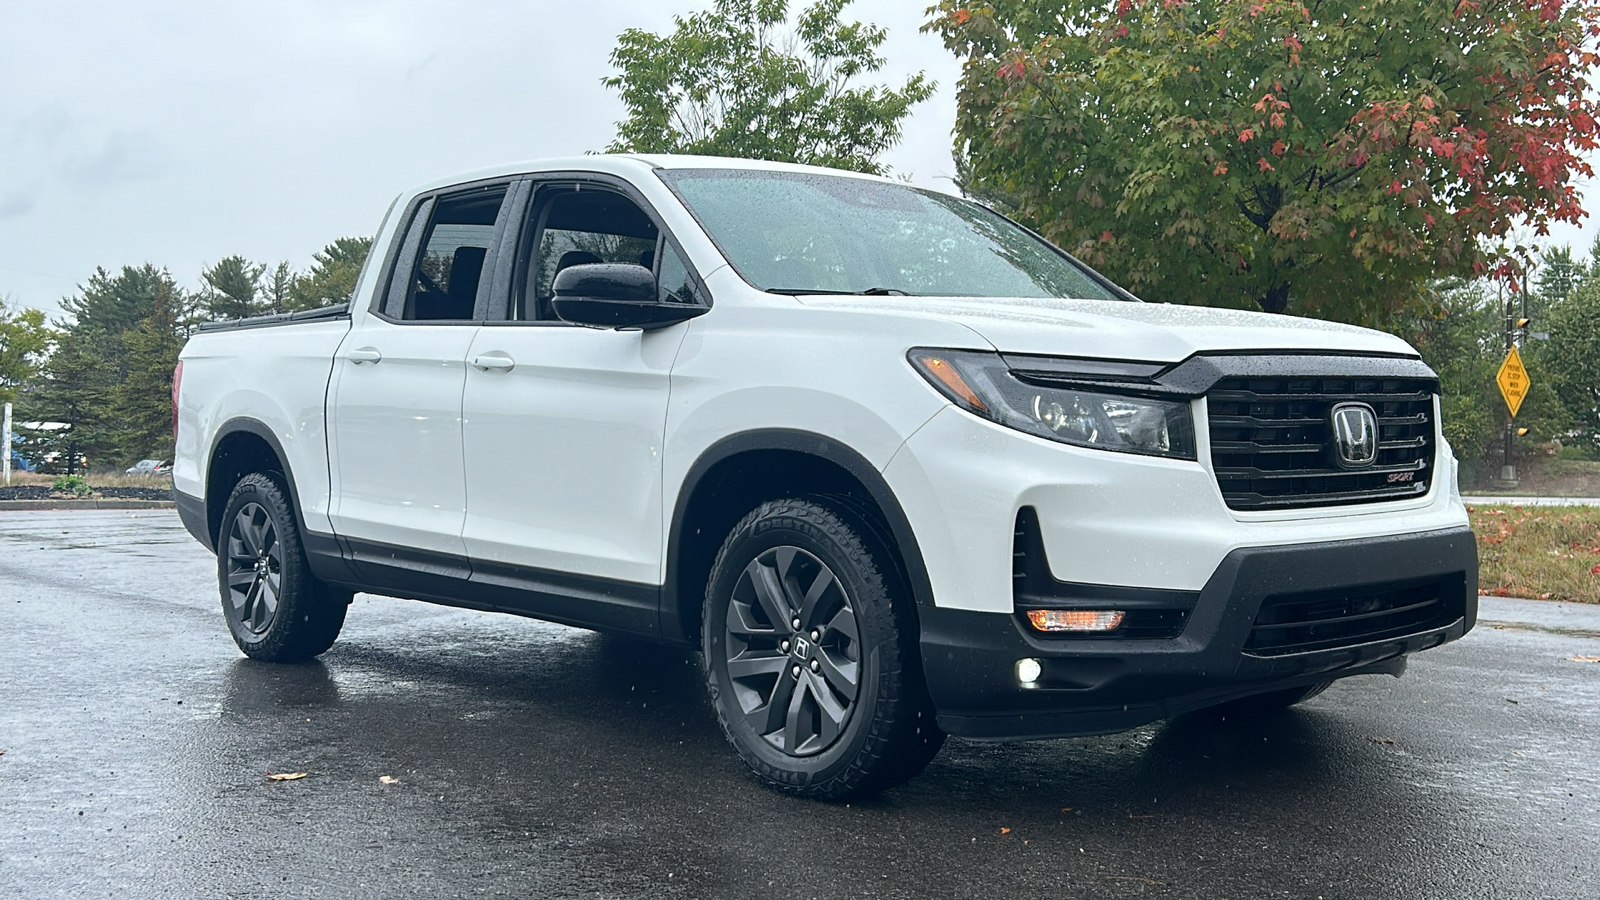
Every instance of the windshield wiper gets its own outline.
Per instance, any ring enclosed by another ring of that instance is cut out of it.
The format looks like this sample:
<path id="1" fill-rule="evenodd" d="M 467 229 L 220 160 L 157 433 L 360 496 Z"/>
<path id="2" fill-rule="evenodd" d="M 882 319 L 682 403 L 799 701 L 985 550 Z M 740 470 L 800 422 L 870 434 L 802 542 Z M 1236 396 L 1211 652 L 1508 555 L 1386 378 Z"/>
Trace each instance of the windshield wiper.
<path id="1" fill-rule="evenodd" d="M 875 296 L 885 296 L 889 295 L 910 296 L 909 292 L 896 288 L 876 287 L 858 291 L 813 289 L 805 288 L 786 288 L 770 287 L 762 290 L 768 293 L 797 296 L 810 295 Z"/>

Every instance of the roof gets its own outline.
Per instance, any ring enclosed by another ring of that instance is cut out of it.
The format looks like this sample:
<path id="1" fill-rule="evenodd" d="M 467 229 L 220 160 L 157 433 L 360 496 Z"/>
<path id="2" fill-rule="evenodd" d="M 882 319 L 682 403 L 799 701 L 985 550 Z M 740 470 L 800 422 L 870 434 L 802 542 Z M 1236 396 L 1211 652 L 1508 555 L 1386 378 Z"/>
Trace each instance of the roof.
<path id="1" fill-rule="evenodd" d="M 848 177 L 898 184 L 892 178 L 818 166 L 728 157 L 670 154 L 595 154 L 514 162 L 462 172 L 427 182 L 406 192 L 408 196 L 468 182 L 515 175 L 554 171 L 589 171 L 622 176 L 638 176 L 655 169 L 728 169 L 802 173 Z"/>

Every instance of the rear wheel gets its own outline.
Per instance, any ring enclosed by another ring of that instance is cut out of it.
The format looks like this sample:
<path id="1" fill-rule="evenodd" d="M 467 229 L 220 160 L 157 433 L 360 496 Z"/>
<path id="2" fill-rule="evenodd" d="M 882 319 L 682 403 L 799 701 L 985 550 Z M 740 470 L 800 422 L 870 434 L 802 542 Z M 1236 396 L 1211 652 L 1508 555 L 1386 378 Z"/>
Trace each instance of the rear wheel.
<path id="1" fill-rule="evenodd" d="M 737 524 L 714 562 L 704 606 L 702 649 L 708 688 L 720 723 L 731 744 L 750 768 L 769 785 L 791 794 L 836 801 L 888 788 L 918 773 L 943 744 L 921 676 L 916 624 L 907 598 L 899 597 L 881 548 L 871 544 L 871 532 L 846 507 L 809 499 L 789 499 L 764 503 Z"/>
<path id="2" fill-rule="evenodd" d="M 329 648 L 341 630 L 351 593 L 331 588 L 314 578 L 305 559 L 293 511 L 284 489 L 268 474 L 256 473 L 244 476 L 234 488 L 223 514 L 218 544 L 218 576 L 224 614 L 235 643 L 251 658 L 274 662 L 297 662 L 313 658 Z"/>

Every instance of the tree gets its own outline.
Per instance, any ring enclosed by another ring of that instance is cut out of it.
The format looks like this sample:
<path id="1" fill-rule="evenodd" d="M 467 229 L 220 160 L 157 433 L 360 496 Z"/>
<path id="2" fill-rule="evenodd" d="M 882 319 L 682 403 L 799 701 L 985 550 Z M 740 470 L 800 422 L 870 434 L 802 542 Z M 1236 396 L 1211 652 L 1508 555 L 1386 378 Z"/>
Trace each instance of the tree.
<path id="1" fill-rule="evenodd" d="M 956 144 L 975 190 L 1014 198 L 1014 214 L 1150 299 L 1300 312 L 1380 325 L 1423 296 L 1430 277 L 1515 272 L 1514 248 L 1504 246 L 1512 226 L 1524 222 L 1543 235 L 1551 222 L 1582 217 L 1577 186 L 1592 170 L 1581 154 L 1596 146 L 1598 109 L 1585 74 L 1598 58 L 1590 47 L 1600 25 L 1600 0 L 1465 0 L 1458 2 L 1247 0 L 941 0 L 930 26 L 966 61 L 958 93 Z"/>
<path id="2" fill-rule="evenodd" d="M 147 457 L 172 458 L 173 436 L 171 428 L 171 393 L 173 371 L 185 342 L 175 310 L 169 302 L 159 302 L 140 324 L 121 335 L 121 367 L 124 374 L 114 387 L 110 398 L 116 408 L 115 441 L 118 454 L 124 462 Z"/>
<path id="3" fill-rule="evenodd" d="M 147 263 L 141 266 L 126 266 L 115 276 L 98 267 L 76 295 L 63 299 L 61 306 L 73 318 L 69 328 L 74 331 L 82 329 L 118 336 L 147 318 L 159 302 L 168 302 L 174 309 L 183 306 L 182 293 L 166 269 Z"/>
<path id="4" fill-rule="evenodd" d="M 44 378 L 30 398 L 30 407 L 39 420 L 70 425 L 66 432 L 42 433 L 35 455 L 54 451 L 66 459 L 75 459 L 81 452 L 92 462 L 117 457 L 114 399 L 115 385 L 121 377 L 116 364 L 118 338 L 93 329 L 70 329 L 61 333 L 43 368 Z"/>
<path id="5" fill-rule="evenodd" d="M 14 310 L 0 297 L 0 404 L 17 401 L 20 389 L 36 377 L 53 339 L 55 332 L 46 325 L 44 312 L 28 308 Z"/>
<path id="6" fill-rule="evenodd" d="M 150 452 L 147 410 L 157 404 L 164 412 L 170 408 L 170 395 L 153 387 L 147 369 L 163 358 L 168 379 L 182 341 L 177 323 L 190 319 L 192 301 L 165 269 L 149 264 L 125 267 L 115 276 L 99 268 L 77 295 L 65 299 L 61 305 L 75 317 L 65 325 L 44 367 L 44 378 L 32 400 L 40 419 L 70 424 L 70 430 L 58 438 L 74 453 L 86 454 L 92 464 L 124 460 Z M 153 321 L 171 333 L 172 348 L 153 344 Z"/>
<path id="7" fill-rule="evenodd" d="M 1531 299 L 1538 298 L 1537 312 L 1542 312 L 1566 298 L 1584 278 L 1584 268 L 1573 258 L 1570 244 L 1545 250 L 1542 254 L 1537 279 L 1537 292 Z"/>
<path id="8" fill-rule="evenodd" d="M 212 319 L 240 319 L 259 314 L 265 305 L 260 301 L 265 266 L 253 263 L 236 254 L 223 259 L 202 272 L 203 287 L 199 296 L 200 305 Z"/>
<path id="9" fill-rule="evenodd" d="M 1548 318 L 1549 342 L 1537 353 L 1541 371 L 1549 374 L 1552 384 L 1582 436 L 1581 440 L 1591 451 L 1600 450 L 1600 279 L 1585 279 L 1565 300 L 1553 306 Z"/>
<path id="10" fill-rule="evenodd" d="M 348 302 L 351 298 L 362 266 L 371 247 L 372 239 L 365 237 L 344 237 L 336 240 L 314 255 L 312 268 L 295 280 L 292 292 L 293 307 L 297 311 Z"/>
<path id="11" fill-rule="evenodd" d="M 295 308 L 294 289 L 297 277 L 286 260 L 279 263 L 266 278 L 261 290 L 262 313 L 277 314 L 291 311 Z"/>
<path id="12" fill-rule="evenodd" d="M 788 26 L 788 0 L 717 0 L 709 11 L 674 19 L 675 31 L 664 36 L 632 28 L 621 34 L 610 58 L 620 73 L 603 81 L 619 92 L 628 111 L 609 152 L 708 154 L 814 164 L 878 173 L 883 169 L 876 159 L 899 139 L 901 124 L 911 106 L 931 96 L 935 85 L 918 72 L 896 89 L 884 85 L 851 87 L 857 77 L 881 71 L 886 61 L 876 53 L 887 35 L 882 27 L 839 21 L 848 0 L 816 0 Z"/>

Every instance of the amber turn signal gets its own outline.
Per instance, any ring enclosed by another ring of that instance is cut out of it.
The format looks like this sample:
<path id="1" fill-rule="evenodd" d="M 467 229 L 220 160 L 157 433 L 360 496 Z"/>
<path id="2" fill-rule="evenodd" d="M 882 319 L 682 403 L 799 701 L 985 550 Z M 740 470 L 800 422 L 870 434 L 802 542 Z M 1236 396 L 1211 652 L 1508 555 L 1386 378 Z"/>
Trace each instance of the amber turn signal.
<path id="1" fill-rule="evenodd" d="M 1030 623 L 1037 631 L 1054 633 L 1065 632 L 1109 632 L 1119 627 L 1125 615 L 1123 611 L 1092 611 L 1076 610 L 1036 609 L 1025 612 Z"/>

